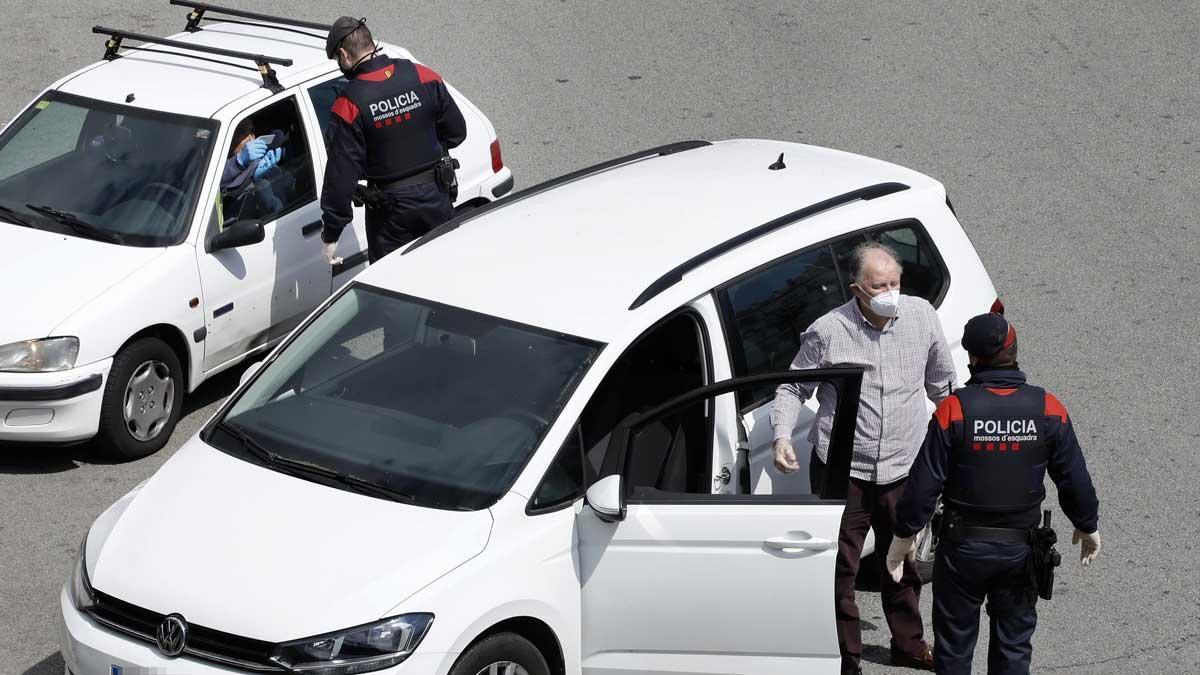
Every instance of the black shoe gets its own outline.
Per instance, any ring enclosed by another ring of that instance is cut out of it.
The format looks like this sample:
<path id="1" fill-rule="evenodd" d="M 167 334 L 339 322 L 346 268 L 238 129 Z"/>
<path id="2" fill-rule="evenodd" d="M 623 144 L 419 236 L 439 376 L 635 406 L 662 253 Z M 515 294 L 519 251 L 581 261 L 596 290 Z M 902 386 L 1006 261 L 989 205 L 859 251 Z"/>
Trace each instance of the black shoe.
<path id="1" fill-rule="evenodd" d="M 894 646 L 891 649 L 891 656 L 893 665 L 920 670 L 929 671 L 934 671 L 934 661 L 931 646 L 930 648 L 927 644 L 919 654 L 907 654 L 901 651 Z"/>

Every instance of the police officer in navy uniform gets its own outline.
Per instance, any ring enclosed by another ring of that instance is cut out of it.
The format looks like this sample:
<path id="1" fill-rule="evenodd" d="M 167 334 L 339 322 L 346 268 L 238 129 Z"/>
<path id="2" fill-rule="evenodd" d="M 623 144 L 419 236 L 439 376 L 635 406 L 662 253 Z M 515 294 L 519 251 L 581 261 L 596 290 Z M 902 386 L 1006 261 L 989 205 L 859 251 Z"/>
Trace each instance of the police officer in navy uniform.
<path id="1" fill-rule="evenodd" d="M 339 263 L 334 247 L 344 227 L 353 220 L 352 203 L 359 180 L 367 179 L 369 189 L 366 223 L 369 261 L 374 262 L 454 216 L 448 189 L 435 181 L 435 169 L 450 148 L 460 145 L 466 136 L 466 123 L 438 73 L 422 65 L 380 55 L 364 19 L 339 17 L 328 34 L 326 51 L 350 81 L 333 104 L 326 140 L 328 157 L 321 200 L 323 216 L 322 255 L 330 265 Z"/>
<path id="2" fill-rule="evenodd" d="M 978 631 L 980 606 L 986 601 L 991 621 L 988 673 L 1029 673 L 1036 618 L 1036 594 L 1027 565 L 1045 491 L 1042 482 L 1047 471 L 1056 486 L 1062 510 L 1075 526 L 1073 543 L 1081 543 L 1081 561 L 1085 566 L 1099 554 L 1098 500 L 1067 410 L 1054 395 L 1028 383 L 1017 365 L 1016 331 L 1000 313 L 975 316 L 966 324 L 962 342 L 970 357 L 971 380 L 938 406 L 897 507 L 895 538 L 887 556 L 888 570 L 899 572 L 904 558 L 912 555 L 914 535 L 929 522 L 940 494 L 944 505 L 942 536 L 937 550 L 933 581 L 934 664 L 937 673 L 970 673 Z"/>

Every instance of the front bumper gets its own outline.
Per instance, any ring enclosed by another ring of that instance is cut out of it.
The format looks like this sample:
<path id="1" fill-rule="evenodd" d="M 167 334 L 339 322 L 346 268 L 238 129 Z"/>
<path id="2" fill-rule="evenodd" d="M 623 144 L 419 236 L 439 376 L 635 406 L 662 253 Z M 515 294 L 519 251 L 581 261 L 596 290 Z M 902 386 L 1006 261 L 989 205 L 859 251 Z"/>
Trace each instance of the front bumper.
<path id="1" fill-rule="evenodd" d="M 255 675 L 255 671 L 231 669 L 217 664 L 188 657 L 169 658 L 162 655 L 154 645 L 124 635 L 100 626 L 87 615 L 78 611 L 70 599 L 69 581 L 60 593 L 60 620 L 58 626 L 60 647 L 66 667 L 73 675 L 110 675 L 115 672 L 125 675 Z M 373 672 L 382 675 L 435 675 L 445 660 L 445 653 L 416 653 L 393 668 Z"/>
<path id="2" fill-rule="evenodd" d="M 23 443 L 67 443 L 91 439 L 97 432 L 104 386 L 112 365 L 112 358 L 60 372 L 46 373 L 0 373 L 0 442 Z"/>

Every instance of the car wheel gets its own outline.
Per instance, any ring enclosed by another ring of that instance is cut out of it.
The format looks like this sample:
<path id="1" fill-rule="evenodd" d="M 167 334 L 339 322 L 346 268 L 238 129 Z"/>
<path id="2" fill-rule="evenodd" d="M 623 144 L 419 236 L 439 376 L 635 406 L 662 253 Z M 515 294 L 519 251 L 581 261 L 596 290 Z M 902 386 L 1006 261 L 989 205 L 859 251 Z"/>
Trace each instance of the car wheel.
<path id="1" fill-rule="evenodd" d="M 180 418 L 184 391 L 181 366 L 175 352 L 162 340 L 152 337 L 137 340 L 124 348 L 115 357 L 104 391 L 97 439 L 102 452 L 113 459 L 125 461 L 141 458 L 154 453 L 165 445 Z"/>
<path id="2" fill-rule="evenodd" d="M 500 633 L 491 636 L 473 645 L 465 651 L 450 671 L 450 675 L 550 675 L 549 667 L 543 655 L 534 645 L 524 638 L 514 633 Z"/>

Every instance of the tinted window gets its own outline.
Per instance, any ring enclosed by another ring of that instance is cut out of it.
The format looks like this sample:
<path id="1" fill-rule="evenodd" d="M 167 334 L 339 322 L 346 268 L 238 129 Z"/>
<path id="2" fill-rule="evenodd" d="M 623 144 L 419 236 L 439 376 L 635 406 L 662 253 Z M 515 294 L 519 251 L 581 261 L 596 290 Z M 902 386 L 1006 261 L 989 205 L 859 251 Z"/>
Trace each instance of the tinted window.
<path id="1" fill-rule="evenodd" d="M 339 77 L 313 87 L 308 90 L 323 138 L 326 136 L 333 104 L 344 87 L 349 83 L 345 77 Z"/>
<path id="2" fill-rule="evenodd" d="M 832 245 L 845 278 L 850 278 L 850 254 L 855 246 L 868 240 L 877 241 L 894 249 L 901 259 L 903 270 L 901 281 L 901 293 L 921 297 L 936 305 L 942 294 L 946 284 L 947 275 L 924 229 L 914 221 L 907 221 L 900 224 L 884 226 L 838 240 Z"/>
<path id="3" fill-rule="evenodd" d="M 829 245 L 816 248 L 770 265 L 729 285 L 723 293 L 732 322 L 735 374 L 739 376 L 782 371 L 788 369 L 798 349 L 800 335 L 820 316 L 845 302 L 845 285 L 837 275 Z M 765 386 L 753 391 L 741 393 L 739 397 L 742 406 L 771 395 L 772 387 Z"/>
<path id="4" fill-rule="evenodd" d="M 451 509 L 485 509 L 508 490 L 600 348 L 595 343 L 514 323 L 483 314 L 356 286 L 334 301 L 255 377 L 207 439 L 217 447 L 251 461 L 265 461 L 237 436 L 241 433 L 284 461 L 320 473 L 336 487 L 348 477 L 399 493 L 418 505 Z"/>
<path id="5" fill-rule="evenodd" d="M 531 509 L 544 509 L 574 501 L 582 495 L 584 483 L 583 466 L 583 453 L 580 429 L 577 424 L 571 431 L 549 468 L 530 503 Z"/>
<path id="6" fill-rule="evenodd" d="M 289 97 L 242 119 L 235 128 L 232 142 L 226 151 L 221 182 L 220 219 L 223 225 L 239 220 L 250 219 L 269 222 L 317 198 L 311 154 L 296 99 Z M 238 160 L 239 149 L 253 140 L 263 140 L 278 150 L 278 162 L 265 157 L 242 165 Z"/>

